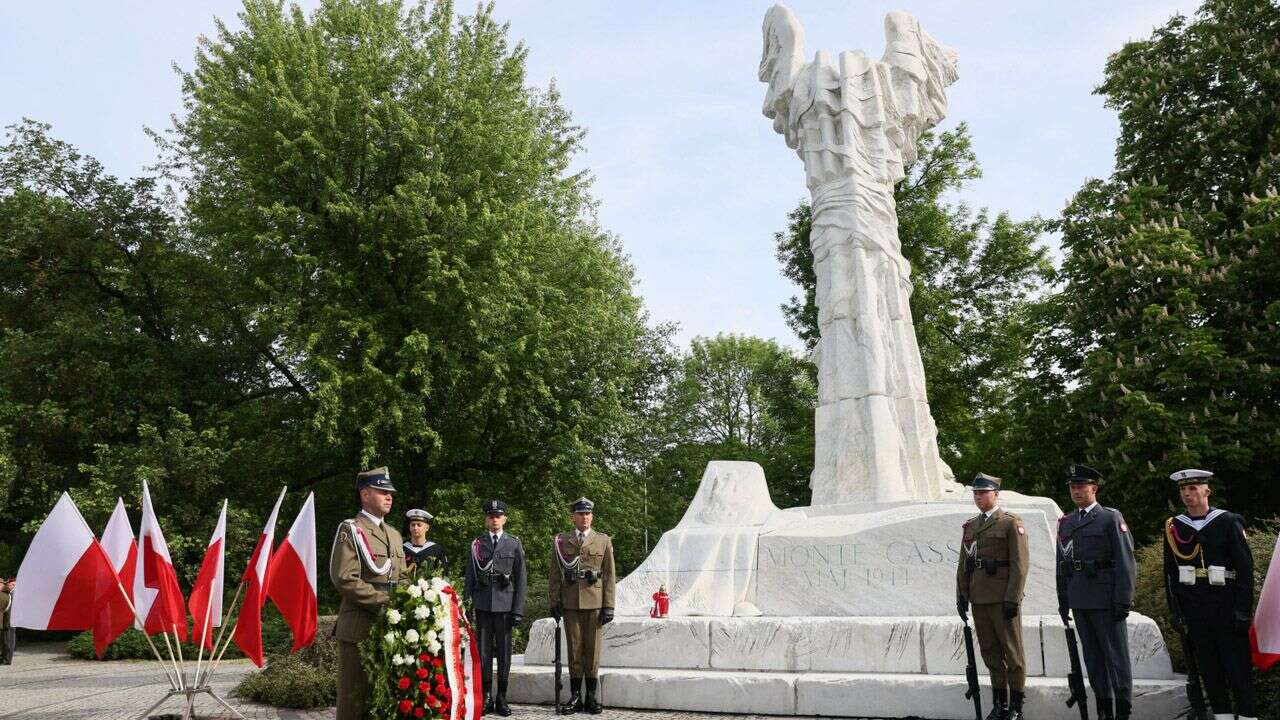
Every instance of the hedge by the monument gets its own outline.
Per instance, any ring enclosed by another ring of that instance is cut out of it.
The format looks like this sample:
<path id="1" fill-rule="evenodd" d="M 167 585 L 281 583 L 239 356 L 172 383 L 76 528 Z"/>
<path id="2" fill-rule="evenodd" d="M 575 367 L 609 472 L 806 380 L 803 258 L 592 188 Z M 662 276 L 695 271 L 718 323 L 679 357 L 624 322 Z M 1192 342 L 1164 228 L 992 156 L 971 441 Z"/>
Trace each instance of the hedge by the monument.
<path id="1" fill-rule="evenodd" d="M 1138 550 L 1138 575 L 1134 610 L 1155 620 L 1165 640 L 1175 672 L 1184 673 L 1186 668 L 1181 645 L 1177 634 L 1171 626 L 1164 592 L 1163 569 L 1163 546 L 1159 543 L 1152 543 Z M 1248 541 L 1254 558 L 1255 578 L 1255 602 L 1262 587 L 1277 539 L 1277 532 L 1280 528 L 1280 518 L 1276 518 L 1250 529 Z M 1259 720 L 1280 720 L 1280 667 L 1264 673 L 1255 671 L 1255 681 L 1258 692 Z"/>
<path id="2" fill-rule="evenodd" d="M 249 673 L 231 693 L 237 697 L 278 707 L 305 709 L 330 707 L 336 703 L 337 647 L 330 633 L 331 623 L 322 622 L 313 644 L 291 655 L 288 647 L 268 654 L 263 670 Z"/>

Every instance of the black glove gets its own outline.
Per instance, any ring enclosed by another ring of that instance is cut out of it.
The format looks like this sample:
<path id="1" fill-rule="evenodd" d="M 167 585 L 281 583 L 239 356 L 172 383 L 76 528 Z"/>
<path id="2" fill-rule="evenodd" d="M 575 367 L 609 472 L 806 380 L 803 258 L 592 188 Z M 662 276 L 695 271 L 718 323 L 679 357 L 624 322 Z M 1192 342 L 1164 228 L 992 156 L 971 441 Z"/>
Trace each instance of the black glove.
<path id="1" fill-rule="evenodd" d="M 1252 623 L 1252 618 L 1250 613 L 1238 610 L 1233 613 L 1233 629 L 1237 632 L 1243 632 L 1247 633 Z"/>
<path id="2" fill-rule="evenodd" d="M 550 610 L 551 615 L 556 621 L 560 621 L 562 618 L 562 611 L 560 605 L 551 605 Z"/>
<path id="3" fill-rule="evenodd" d="M 956 607 L 958 614 L 966 623 L 968 619 L 968 614 L 969 602 L 964 597 L 958 597 L 956 601 Z"/>
<path id="4" fill-rule="evenodd" d="M 1115 604 L 1113 608 L 1113 618 L 1115 622 L 1121 622 L 1127 619 L 1130 611 L 1130 606 L 1122 604 Z"/>
<path id="5" fill-rule="evenodd" d="M 1003 616 L 1005 620 L 1013 619 L 1018 616 L 1019 608 L 1019 604 L 1014 602 L 1005 601 L 1003 604 Z"/>
<path id="6" fill-rule="evenodd" d="M 1066 606 L 1059 606 L 1058 611 L 1059 615 L 1065 625 L 1070 623 L 1070 609 Z"/>
<path id="7" fill-rule="evenodd" d="M 521 614 L 511 613 L 510 618 L 510 623 L 512 627 L 518 626 L 523 622 L 524 616 Z"/>
<path id="8" fill-rule="evenodd" d="M 1177 634 L 1186 634 L 1188 630 L 1186 626 L 1184 618 L 1180 615 L 1175 613 L 1171 613 L 1169 618 L 1171 627 Z"/>
<path id="9" fill-rule="evenodd" d="M 614 617 L 614 608 L 601 608 L 600 617 L 599 621 L 601 626 L 603 626 L 613 621 Z"/>

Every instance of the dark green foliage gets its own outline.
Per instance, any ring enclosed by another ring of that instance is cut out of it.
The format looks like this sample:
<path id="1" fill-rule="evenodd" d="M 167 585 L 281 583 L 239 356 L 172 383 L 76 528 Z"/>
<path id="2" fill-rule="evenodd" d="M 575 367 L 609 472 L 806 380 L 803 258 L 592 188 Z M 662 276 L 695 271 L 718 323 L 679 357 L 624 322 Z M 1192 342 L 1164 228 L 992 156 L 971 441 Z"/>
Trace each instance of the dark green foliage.
<path id="1" fill-rule="evenodd" d="M 895 189 L 902 252 L 912 267 L 914 289 L 911 307 L 927 381 L 931 409 L 939 430 L 940 450 L 960 479 L 982 470 L 997 475 L 1008 472 L 1008 432 L 1016 421 L 1010 410 L 1015 392 L 1024 375 L 1034 329 L 1031 303 L 1051 269 L 1044 250 L 1037 245 L 1043 223 L 1037 220 L 1016 222 L 1002 212 L 993 218 L 984 210 L 974 213 L 967 206 L 949 203 L 948 196 L 982 175 L 964 123 L 954 131 L 921 136 L 918 159 Z M 796 296 L 782 307 L 790 326 L 811 350 L 818 337 L 813 260 L 809 245 L 810 209 L 806 202 L 788 216 L 788 230 L 774 235 L 784 275 L 800 286 L 804 297 Z"/>
<path id="2" fill-rule="evenodd" d="M 336 704 L 337 645 L 330 632 L 333 623 L 322 620 L 315 642 L 293 654 L 288 653 L 289 645 L 266 655 L 264 669 L 248 674 L 233 691 L 234 696 L 278 707 L 305 709 L 328 708 Z"/>
<path id="3" fill-rule="evenodd" d="M 1138 550 L 1138 580 L 1135 592 L 1134 610 L 1155 620 L 1159 626 L 1176 672 L 1183 673 L 1186 669 L 1182 646 L 1169 620 L 1169 614 L 1164 592 L 1163 563 L 1163 544 L 1154 542 Z M 1280 518 L 1274 518 L 1268 523 L 1250 530 L 1248 541 L 1254 560 L 1255 584 L 1255 604 L 1260 592 L 1270 564 L 1280 528 Z M 1280 720 L 1280 672 L 1270 671 L 1261 674 L 1255 670 L 1255 681 L 1258 693 L 1259 720 Z"/>
<path id="4" fill-rule="evenodd" d="M 1055 279 L 1061 290 L 1038 308 L 1037 373 L 1019 398 L 1018 469 L 1030 483 L 1056 477 L 1062 464 L 1074 458 L 1098 466 L 1109 479 L 1103 502 L 1123 508 L 1140 537 L 1153 538 L 1175 494 L 1167 474 L 1182 467 L 1204 467 L 1218 472 L 1218 499 L 1250 516 L 1280 512 L 1280 203 L 1274 189 L 1280 182 L 1280 7 L 1260 0 L 1211 0 L 1191 19 L 1176 17 L 1146 40 L 1129 43 L 1110 59 L 1100 92 L 1121 117 L 1116 173 L 1107 181 L 1090 181 L 1076 196 L 1059 223 L 1065 260 Z M 1040 484 L 1046 491 L 1062 496 L 1061 486 Z"/>

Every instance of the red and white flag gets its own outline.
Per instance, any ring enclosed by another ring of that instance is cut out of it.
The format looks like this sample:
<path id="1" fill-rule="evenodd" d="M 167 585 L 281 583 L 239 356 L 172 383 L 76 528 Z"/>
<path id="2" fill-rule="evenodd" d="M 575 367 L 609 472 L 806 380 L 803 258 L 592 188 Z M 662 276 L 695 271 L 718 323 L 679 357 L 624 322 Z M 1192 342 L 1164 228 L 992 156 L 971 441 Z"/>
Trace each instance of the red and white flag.
<path id="1" fill-rule="evenodd" d="M 267 598 L 266 590 L 269 586 L 269 565 L 277 516 L 286 492 L 286 487 L 281 493 L 269 517 L 242 577 L 245 587 L 244 599 L 232 637 L 239 649 L 260 668 L 263 664 L 263 649 L 261 637 L 261 612 Z"/>
<path id="2" fill-rule="evenodd" d="M 197 644 L 203 644 L 209 650 L 213 649 L 214 634 L 212 628 L 222 626 L 222 618 L 224 587 L 225 537 L 227 501 L 225 501 L 188 600 L 188 607 L 193 620 L 193 638 Z"/>
<path id="3" fill-rule="evenodd" d="M 269 578 L 268 595 L 280 611 L 292 631 L 294 642 L 291 653 L 308 646 L 314 641 L 318 623 L 318 612 L 316 567 L 317 563 L 314 496 L 310 493 L 288 533 L 271 558 L 268 574 Z"/>
<path id="4" fill-rule="evenodd" d="M 101 544 L 108 557 L 126 595 L 132 600 L 133 577 L 136 571 L 137 547 L 134 534 L 122 498 L 118 498 L 116 506 L 101 537 Z M 126 605 L 123 612 L 114 612 L 112 605 L 103 605 L 94 626 L 95 651 L 100 658 L 107 646 L 134 622 L 134 616 Z"/>
<path id="5" fill-rule="evenodd" d="M 101 537 L 101 543 L 127 592 L 132 600 L 132 587 L 137 561 L 137 547 L 132 529 L 122 498 L 118 498 L 117 504 Z"/>
<path id="6" fill-rule="evenodd" d="M 12 626 L 41 630 L 82 630 L 94 627 L 95 645 L 99 644 L 97 624 L 102 616 L 109 619 L 123 617 L 126 629 L 131 615 L 111 561 L 69 496 L 65 491 L 32 540 L 16 578 L 17 589 L 14 595 L 11 616 Z"/>
<path id="7" fill-rule="evenodd" d="M 1280 538 L 1278 538 L 1258 602 L 1251 629 L 1251 637 L 1254 665 L 1264 671 L 1280 662 Z"/>
<path id="8" fill-rule="evenodd" d="M 187 620 L 184 600 L 168 548 L 153 508 L 147 483 L 144 479 L 142 486 L 142 514 L 138 543 L 138 560 L 133 582 L 133 598 L 138 614 L 145 621 L 141 627 L 149 636 L 164 632 L 176 632 L 180 640 L 187 640 Z"/>

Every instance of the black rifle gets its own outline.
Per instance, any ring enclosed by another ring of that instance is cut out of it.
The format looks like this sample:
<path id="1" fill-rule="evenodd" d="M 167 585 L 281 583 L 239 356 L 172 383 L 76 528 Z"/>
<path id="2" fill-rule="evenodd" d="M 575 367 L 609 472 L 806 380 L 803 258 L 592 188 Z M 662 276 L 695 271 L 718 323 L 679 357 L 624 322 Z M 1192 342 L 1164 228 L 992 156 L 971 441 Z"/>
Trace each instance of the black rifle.
<path id="1" fill-rule="evenodd" d="M 1068 617 L 1064 625 L 1070 663 L 1070 672 L 1067 677 L 1070 695 L 1065 703 L 1069 707 L 1076 705 L 1079 711 L 1081 720 L 1089 720 L 1087 695 L 1084 684 L 1083 674 L 1076 635 Z"/>
<path id="2" fill-rule="evenodd" d="M 1191 711 L 1188 716 L 1188 720 L 1207 720 L 1208 710 L 1203 691 L 1193 644 L 1179 603 L 1169 584 L 1172 579 L 1166 577 L 1166 594 L 1175 623 L 1174 628 L 1179 636 L 1186 667 L 1186 692 Z"/>
<path id="3" fill-rule="evenodd" d="M 964 619 L 964 628 L 963 632 L 967 659 L 966 678 L 968 688 L 964 697 L 973 701 L 976 720 L 983 720 L 980 689 L 979 683 L 973 634 L 967 618 Z"/>
<path id="4" fill-rule="evenodd" d="M 561 700 L 561 696 L 563 688 L 562 673 L 562 654 L 561 631 L 561 621 L 560 617 L 555 617 L 554 642 L 554 673 L 555 711 L 557 715 L 564 714 Z"/>

